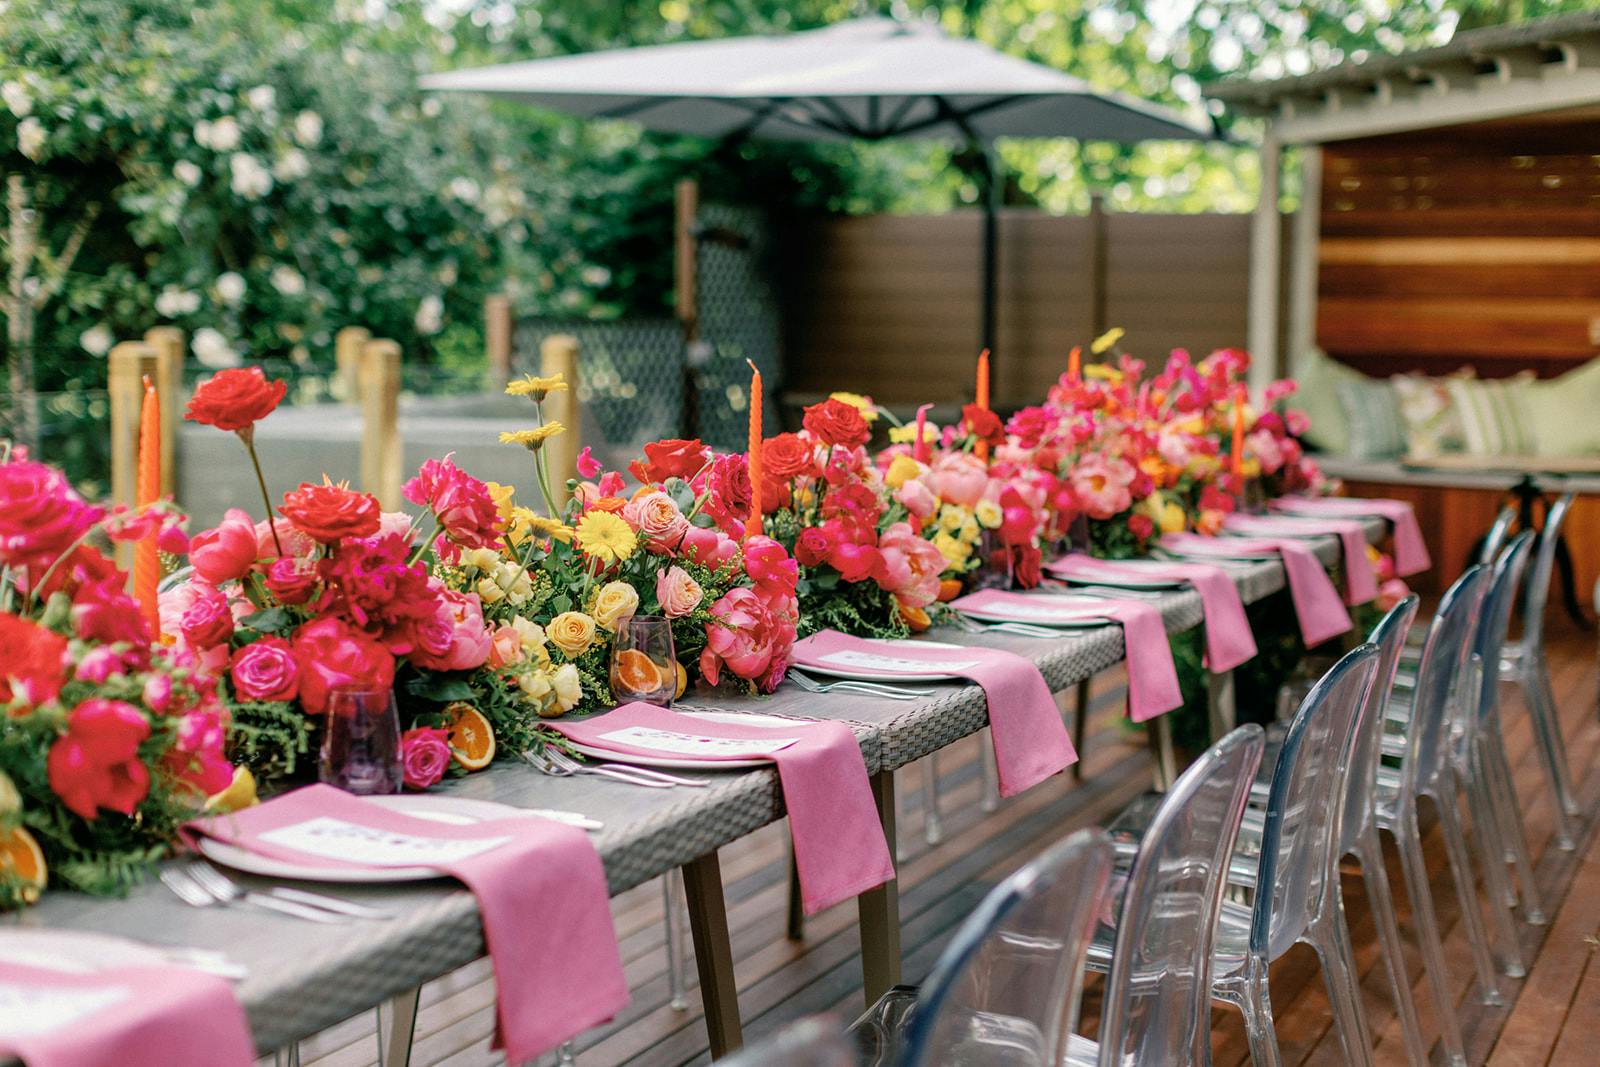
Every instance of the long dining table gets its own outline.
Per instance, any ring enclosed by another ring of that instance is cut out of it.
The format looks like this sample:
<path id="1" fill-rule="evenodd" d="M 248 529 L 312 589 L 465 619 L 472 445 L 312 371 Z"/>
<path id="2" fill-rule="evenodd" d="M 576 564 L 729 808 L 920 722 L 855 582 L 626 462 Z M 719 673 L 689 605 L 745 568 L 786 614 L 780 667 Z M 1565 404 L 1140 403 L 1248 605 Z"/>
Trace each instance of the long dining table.
<path id="1" fill-rule="evenodd" d="M 13 926 L 99 932 L 156 944 L 218 951 L 248 971 L 234 989 L 249 1018 L 257 1048 L 270 1054 L 369 1009 L 389 1007 L 379 1040 L 388 1044 L 384 1064 L 404 1063 L 420 986 L 483 956 L 485 949 L 475 898 L 460 885 L 446 880 L 382 885 L 340 885 L 341 896 L 394 909 L 393 918 L 325 926 L 243 907 L 191 908 L 152 878 L 121 900 L 50 891 L 39 904 L 5 921 Z M 574 811 L 604 824 L 593 836 L 613 896 L 681 867 L 710 1046 L 715 1057 L 740 1046 L 741 1032 L 718 849 L 780 819 L 786 813 L 776 772 L 770 769 L 705 773 L 706 788 L 645 789 L 595 776 L 552 777 L 512 758 L 475 774 L 445 781 L 435 791 L 516 806 Z M 895 842 L 895 771 L 987 727 L 987 707 L 982 689 L 968 682 L 928 683 L 924 700 L 894 700 L 858 693 L 811 693 L 789 683 L 770 696 L 741 698 L 691 693 L 691 703 L 721 710 L 842 721 L 851 727 L 860 744 L 888 841 Z M 1111 624 L 1045 638 L 939 628 L 926 635 L 938 640 L 1006 649 L 1031 659 L 1059 694 L 1124 660 L 1123 628 Z M 900 980 L 899 894 L 893 881 L 858 897 L 865 993 L 868 1004 Z M 1269 596 L 1286 586 L 1280 562 L 1228 565 L 1247 604 Z M 1203 621 L 1199 595 L 1185 587 L 1154 598 L 1170 634 L 1192 629 Z M 1340 559 L 1337 539 L 1319 536 L 1308 543 L 1330 569 Z M 1171 750 L 1164 716 L 1151 721 L 1160 763 Z M 1375 517 L 1364 522 L 1374 543 L 1386 534 L 1387 523 Z M 1232 725 L 1225 707 L 1213 715 L 1213 730 Z M 245 886 L 273 884 L 239 873 Z"/>

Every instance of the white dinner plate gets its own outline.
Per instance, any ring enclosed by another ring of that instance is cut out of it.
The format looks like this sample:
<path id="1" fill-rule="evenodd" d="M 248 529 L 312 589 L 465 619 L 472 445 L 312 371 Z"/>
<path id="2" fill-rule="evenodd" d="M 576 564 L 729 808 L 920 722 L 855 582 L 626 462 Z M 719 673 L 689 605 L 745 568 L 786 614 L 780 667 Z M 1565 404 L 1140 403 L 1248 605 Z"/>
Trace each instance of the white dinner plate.
<path id="1" fill-rule="evenodd" d="M 886 683 L 933 682 L 957 680 L 960 676 L 934 668 L 927 671 L 907 672 L 876 670 L 868 667 L 815 663 L 794 664 L 793 669 L 807 673 L 842 679 Z M 924 640 L 863 638 L 864 642 L 890 653 L 897 648 L 925 649 L 930 648 L 961 650 L 964 646 L 947 642 Z"/>
<path id="2" fill-rule="evenodd" d="M 375 884 L 419 881 L 448 877 L 432 866 L 333 868 L 309 865 L 263 856 L 232 844 L 201 836 L 197 843 L 198 850 L 208 859 L 236 870 L 268 877 L 336 883 Z M 418 818 L 454 825 L 465 825 L 505 818 L 533 815 L 538 812 L 493 802 L 467 798 L 421 794 L 395 794 L 363 797 L 369 802 Z"/>
<path id="3" fill-rule="evenodd" d="M 568 742 L 574 750 L 601 761 L 628 764 L 653 768 L 686 770 L 697 772 L 708 772 L 758 769 L 772 766 L 773 761 L 769 758 L 742 758 L 723 760 L 709 760 L 667 756 L 651 756 L 619 752 L 575 742 Z"/>
<path id="4" fill-rule="evenodd" d="M 1077 573 L 1061 574 L 1051 571 L 1047 566 L 1046 571 L 1053 578 L 1077 586 L 1098 586 L 1118 588 L 1156 590 L 1179 590 L 1187 584 L 1186 580 L 1110 570 L 1098 571 L 1093 576 L 1085 576 Z"/>

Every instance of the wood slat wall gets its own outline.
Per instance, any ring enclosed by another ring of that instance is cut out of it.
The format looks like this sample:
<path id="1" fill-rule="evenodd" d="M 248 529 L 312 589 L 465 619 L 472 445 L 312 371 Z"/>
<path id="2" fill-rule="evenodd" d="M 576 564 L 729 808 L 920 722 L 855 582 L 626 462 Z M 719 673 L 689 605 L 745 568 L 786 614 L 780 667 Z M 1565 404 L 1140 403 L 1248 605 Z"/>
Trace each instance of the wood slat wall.
<path id="1" fill-rule="evenodd" d="M 1366 372 L 1384 374 L 1412 370 L 1441 375 L 1469 365 L 1484 377 L 1531 369 L 1550 377 L 1595 356 L 1600 332 L 1600 124 L 1585 122 L 1516 127 L 1499 126 L 1347 142 L 1324 147 L 1317 340 L 1331 355 Z"/>

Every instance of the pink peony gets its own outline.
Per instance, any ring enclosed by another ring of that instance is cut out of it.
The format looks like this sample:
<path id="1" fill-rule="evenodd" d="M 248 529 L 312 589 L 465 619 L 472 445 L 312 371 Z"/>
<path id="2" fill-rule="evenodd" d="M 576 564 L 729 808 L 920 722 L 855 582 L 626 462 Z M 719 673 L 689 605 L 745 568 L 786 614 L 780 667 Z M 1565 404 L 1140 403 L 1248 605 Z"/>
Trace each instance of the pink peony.
<path id="1" fill-rule="evenodd" d="M 895 500 L 907 509 L 909 514 L 920 520 L 926 520 L 932 517 L 939 507 L 939 501 L 927 484 L 918 478 L 903 483 L 893 494 Z"/>
<path id="2" fill-rule="evenodd" d="M 692 526 L 685 532 L 681 545 L 681 554 L 692 561 L 713 570 L 718 569 L 738 556 L 739 544 L 719 529 Z"/>
<path id="3" fill-rule="evenodd" d="M 765 691 L 771 691 L 781 679 L 786 668 L 787 648 L 792 645 L 794 629 L 787 619 L 771 611 L 754 591 L 737 587 L 725 594 L 709 609 L 714 620 L 706 626 L 707 643 L 701 654 L 700 667 L 702 673 L 714 686 L 718 682 L 721 669 L 725 667 L 738 677 L 753 681 Z"/>
<path id="4" fill-rule="evenodd" d="M 190 542 L 189 558 L 196 575 L 207 583 L 219 585 L 227 581 L 242 578 L 261 557 L 255 524 L 245 511 L 229 508 L 223 521 L 215 527 L 197 534 Z"/>
<path id="5" fill-rule="evenodd" d="M 339 618 L 325 617 L 302 625 L 293 637 L 292 647 L 300 668 L 300 702 L 306 712 L 321 715 L 327 711 L 329 694 L 334 688 L 349 687 L 367 690 L 381 690 L 393 688 L 395 659 L 381 643 Z"/>
<path id="6" fill-rule="evenodd" d="M 46 465 L 25 460 L 15 460 L 0 464 L 0 565 L 35 569 L 41 573 L 98 521 L 104 512 L 84 502 L 60 471 Z"/>
<path id="7" fill-rule="evenodd" d="M 657 573 L 656 594 L 662 613 L 669 618 L 676 618 L 688 614 L 700 605 L 704 595 L 702 587 L 681 567 L 673 566 Z"/>
<path id="8" fill-rule="evenodd" d="M 434 670 L 449 671 L 469 670 L 483 665 L 491 655 L 492 639 L 483 619 L 481 603 L 477 594 L 451 590 L 445 592 L 439 606 L 439 620 L 448 628 L 449 642 L 443 649 L 420 645 L 410 653 L 409 660 L 418 666 Z"/>
<path id="9" fill-rule="evenodd" d="M 417 475 L 405 484 L 402 491 L 406 499 L 417 505 L 427 507 L 442 527 L 443 535 L 456 546 L 467 548 L 493 547 L 499 543 L 500 535 L 498 510 L 486 484 L 462 470 L 454 463 L 450 452 L 442 460 L 429 459 L 423 463 Z"/>
<path id="10" fill-rule="evenodd" d="M 988 482 L 987 472 L 983 461 L 970 454 L 952 452 L 941 455 L 934 461 L 929 478 L 930 486 L 942 500 L 968 508 L 974 508 L 982 498 Z"/>
<path id="11" fill-rule="evenodd" d="M 229 669 L 235 695 L 242 701 L 293 701 L 299 690 L 299 666 L 290 643 L 282 638 L 266 637 L 232 652 Z"/>
<path id="12" fill-rule="evenodd" d="M 622 509 L 622 517 L 635 529 L 647 548 L 656 553 L 671 554 L 676 552 L 690 524 L 670 495 L 655 490 L 633 498 Z"/>
<path id="13" fill-rule="evenodd" d="M 877 578 L 881 587 L 898 597 L 902 603 L 910 607 L 923 607 L 937 599 L 941 574 L 947 563 L 940 551 L 929 541 L 916 534 L 908 523 L 892 524 L 880 537 L 879 550 L 882 561 Z"/>
<path id="14" fill-rule="evenodd" d="M 79 704 L 67 718 L 67 732 L 52 743 L 47 756 L 47 773 L 50 786 L 67 808 L 87 820 L 95 820 L 101 808 L 131 816 L 149 791 L 150 771 L 139 759 L 139 745 L 150 736 L 151 726 L 138 709 L 124 701 L 92 698 Z"/>
<path id="15" fill-rule="evenodd" d="M 837 569 L 846 582 L 858 582 L 867 580 L 880 571 L 882 564 L 881 554 L 875 546 L 842 541 L 833 545 L 827 556 L 827 563 Z"/>
<path id="16" fill-rule="evenodd" d="M 452 758 L 447 731 L 439 728 L 418 727 L 405 731 L 400 738 L 400 747 L 404 786 L 411 789 L 424 790 L 439 782 L 448 768 Z"/>
<path id="17" fill-rule="evenodd" d="M 1080 460 L 1073 469 L 1071 477 L 1075 497 L 1085 512 L 1093 519 L 1108 519 L 1132 506 L 1131 486 L 1135 479 L 1136 471 L 1126 460 L 1097 453 L 1091 453 Z"/>

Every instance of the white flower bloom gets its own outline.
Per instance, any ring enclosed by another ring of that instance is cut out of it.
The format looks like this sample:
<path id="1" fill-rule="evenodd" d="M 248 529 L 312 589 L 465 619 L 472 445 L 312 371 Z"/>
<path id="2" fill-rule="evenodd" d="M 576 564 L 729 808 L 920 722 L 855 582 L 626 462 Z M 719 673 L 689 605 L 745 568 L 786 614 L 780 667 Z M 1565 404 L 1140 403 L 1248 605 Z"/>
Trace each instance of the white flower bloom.
<path id="1" fill-rule="evenodd" d="M 258 112 L 266 112 L 272 110 L 275 104 L 276 96 L 274 87 L 267 85 L 260 85 L 250 89 L 244 94 L 246 101 L 251 108 Z"/>
<path id="2" fill-rule="evenodd" d="M 19 151 L 30 160 L 38 161 L 48 136 L 43 126 L 37 118 L 29 117 L 22 120 L 17 127 L 17 139 Z"/>
<path id="3" fill-rule="evenodd" d="M 420 302 L 415 317 L 415 325 L 419 333 L 426 335 L 436 334 L 442 329 L 443 303 L 439 296 L 430 294 Z"/>
<path id="4" fill-rule="evenodd" d="M 301 274 L 292 267 L 280 264 L 274 267 L 270 275 L 270 281 L 273 286 L 280 294 L 291 297 L 301 295 L 305 289 L 305 281 Z"/>
<path id="5" fill-rule="evenodd" d="M 423 100 L 420 106 L 421 113 L 426 117 L 431 118 L 437 117 L 442 111 L 442 102 L 436 97 L 431 96 Z"/>
<path id="6" fill-rule="evenodd" d="M 256 199 L 270 192 L 274 184 L 272 174 L 250 153 L 236 153 L 228 157 L 231 175 L 231 188 L 236 195 L 246 199 Z"/>
<path id="7" fill-rule="evenodd" d="M 32 109 L 32 98 L 26 87 L 21 82 L 9 80 L 0 84 L 0 99 L 12 113 L 16 117 L 20 119 L 28 116 Z"/>
<path id="8" fill-rule="evenodd" d="M 186 186 L 192 188 L 198 185 L 204 175 L 201 168 L 190 160 L 180 160 L 174 165 L 173 170 L 174 177 Z"/>
<path id="9" fill-rule="evenodd" d="M 592 287 L 601 287 L 607 284 L 611 278 L 611 272 L 606 267 L 598 265 L 591 265 L 584 267 L 580 273 L 581 280 L 586 284 Z"/>
<path id="10" fill-rule="evenodd" d="M 447 192 L 454 198 L 468 204 L 476 203 L 480 195 L 480 188 L 476 182 L 466 177 L 456 177 L 450 181 L 447 187 Z"/>
<path id="11" fill-rule="evenodd" d="M 313 147 L 320 142 L 323 132 L 323 120 L 317 112 L 309 110 L 305 110 L 298 113 L 293 122 L 293 135 L 295 140 L 304 147 Z"/>
<path id="12" fill-rule="evenodd" d="M 210 327 L 204 327 L 196 331 L 191 343 L 192 350 L 197 360 L 203 365 L 212 369 L 218 369 L 240 365 L 242 361 L 238 353 L 220 332 Z"/>
<path id="13" fill-rule="evenodd" d="M 228 271 L 218 276 L 215 282 L 215 289 L 218 297 L 223 303 L 231 305 L 236 303 L 244 296 L 246 289 L 246 283 L 242 276 L 236 272 Z"/>
<path id="14" fill-rule="evenodd" d="M 454 260 L 445 262 L 436 272 L 436 277 L 439 283 L 448 288 L 457 282 L 459 274 L 458 267 Z"/>
<path id="15" fill-rule="evenodd" d="M 216 152 L 230 152 L 236 149 L 241 141 L 241 131 L 237 120 L 230 116 L 224 116 L 214 121 L 203 120 L 196 125 L 194 132 L 195 142 Z"/>
<path id="16" fill-rule="evenodd" d="M 278 158 L 274 165 L 272 173 L 279 182 L 290 182 L 306 176 L 311 170 L 309 157 L 299 149 L 290 149 Z"/>
<path id="17" fill-rule="evenodd" d="M 84 350 L 95 356 L 104 356 L 112 345 L 114 338 L 110 329 L 103 324 L 96 324 L 80 334 L 79 341 Z"/>
<path id="18" fill-rule="evenodd" d="M 157 297 L 154 306 L 158 314 L 166 318 L 176 318 L 197 311 L 201 302 L 200 293 L 181 289 L 174 286 L 166 286 Z"/>

